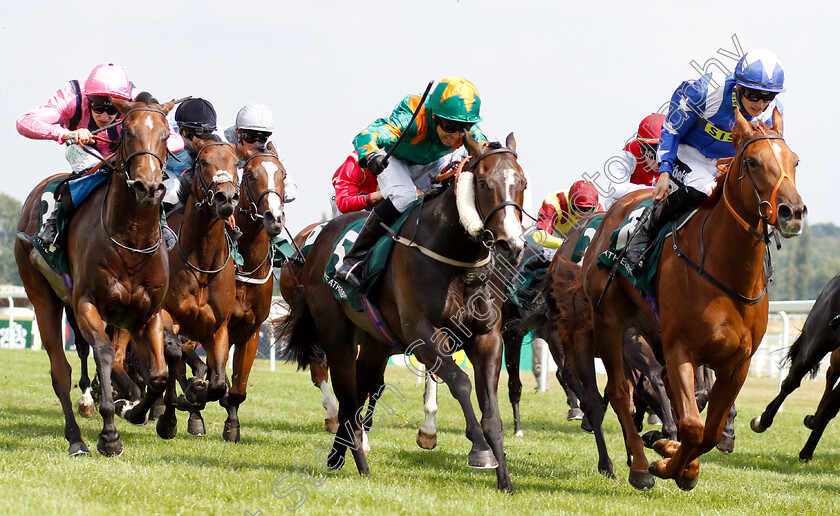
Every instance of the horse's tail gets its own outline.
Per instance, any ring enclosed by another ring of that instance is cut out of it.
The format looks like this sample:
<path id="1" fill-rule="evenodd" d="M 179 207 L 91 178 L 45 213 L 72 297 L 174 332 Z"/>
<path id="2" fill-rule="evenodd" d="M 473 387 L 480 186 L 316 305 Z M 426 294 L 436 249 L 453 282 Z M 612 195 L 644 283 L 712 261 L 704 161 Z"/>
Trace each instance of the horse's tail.
<path id="1" fill-rule="evenodd" d="M 786 356 L 782 361 L 782 367 L 796 360 L 797 358 L 803 350 L 803 346 L 806 344 L 805 339 L 807 339 L 807 334 L 803 331 L 791 346 Z M 817 361 L 807 374 L 809 375 L 811 380 L 815 380 L 819 372 L 820 365 L 820 361 Z"/>
<path id="2" fill-rule="evenodd" d="M 287 362 L 296 361 L 299 369 L 306 369 L 311 362 L 323 363 L 325 359 L 325 354 L 318 340 L 315 323 L 304 294 L 300 293 L 293 300 L 287 315 L 272 322 L 272 332 L 276 343 L 282 343 L 280 358 Z"/>
<path id="3" fill-rule="evenodd" d="M 582 282 L 581 267 L 573 262 L 559 257 L 559 263 L 555 263 L 550 278 L 551 283 L 550 292 L 553 307 L 552 322 L 557 325 L 560 335 L 561 341 L 573 341 L 575 336 L 593 329 L 592 319 L 587 300 L 583 288 Z"/>

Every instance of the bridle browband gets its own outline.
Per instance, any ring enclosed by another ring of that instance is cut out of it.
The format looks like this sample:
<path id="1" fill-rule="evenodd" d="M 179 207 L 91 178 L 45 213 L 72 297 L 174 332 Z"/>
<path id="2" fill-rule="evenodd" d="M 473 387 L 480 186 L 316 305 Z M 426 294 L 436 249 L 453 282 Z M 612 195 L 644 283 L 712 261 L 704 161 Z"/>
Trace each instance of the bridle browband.
<path id="1" fill-rule="evenodd" d="M 262 192 L 255 200 L 250 190 L 250 187 L 243 176 L 243 187 L 248 206 L 247 209 L 239 205 L 240 212 L 248 215 L 253 220 L 262 219 L 264 216 L 258 213 L 258 206 L 263 198 L 272 193 L 278 195 L 282 206 L 284 202 L 284 196 L 276 189 L 270 188 Z M 275 161 L 280 165 L 280 161 L 274 154 L 268 153 L 261 153 L 250 157 L 243 166 L 243 175 L 245 169 L 252 160 L 258 157 L 268 157 Z M 269 177 L 269 184 L 271 184 L 271 177 Z M 283 168 L 281 164 L 281 169 Z"/>

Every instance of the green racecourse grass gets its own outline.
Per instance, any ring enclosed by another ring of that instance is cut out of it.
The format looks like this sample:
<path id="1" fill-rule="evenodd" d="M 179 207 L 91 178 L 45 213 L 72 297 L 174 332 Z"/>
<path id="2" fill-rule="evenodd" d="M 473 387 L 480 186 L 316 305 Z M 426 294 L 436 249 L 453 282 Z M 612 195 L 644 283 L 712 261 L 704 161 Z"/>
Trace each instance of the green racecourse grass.
<path id="1" fill-rule="evenodd" d="M 760 435 L 748 430 L 748 422 L 775 395 L 777 380 L 749 377 L 739 399 L 735 452 L 727 456 L 715 450 L 702 457 L 700 482 L 692 492 L 681 492 L 672 481 L 657 480 L 654 490 L 640 493 L 630 486 L 621 435 L 614 412 L 608 411 L 605 430 L 617 477 L 616 481 L 597 474 L 594 438 L 579 430 L 579 424 L 565 421 L 566 402 L 556 382 L 548 393 L 535 393 L 533 375 L 525 374 L 522 413 L 525 437 L 513 437 L 505 376 L 499 392 L 507 431 L 505 442 L 510 473 L 517 490 L 512 496 L 497 491 L 494 471 L 473 470 L 467 466 L 468 447 L 462 413 L 445 388 L 440 392 L 439 443 L 434 451 L 421 450 L 413 441 L 422 419 L 422 387 L 406 369 L 390 368 L 385 378 L 408 398 L 403 404 L 389 391 L 383 398 L 395 411 L 378 413 L 381 428 L 371 434 L 370 478 L 360 477 L 349 453 L 344 469 L 327 475 L 322 485 L 315 488 L 295 473 L 295 464 L 317 461 L 319 447 L 331 445 L 332 437 L 324 431 L 320 392 L 311 385 L 308 375 L 284 364 L 271 374 L 268 361 L 257 361 L 250 378 L 249 395 L 241 410 L 242 440 L 237 445 L 221 439 L 225 411 L 215 403 L 205 411 L 208 436 L 196 437 L 186 434 L 186 415 L 179 414 L 179 435 L 171 441 L 159 440 L 152 425 L 137 427 L 120 420 L 116 421 L 126 452 L 120 457 L 67 457 L 60 407 L 49 380 L 47 355 L 42 351 L 0 351 L 0 514 L 249 514 L 284 515 L 296 494 L 284 499 L 273 496 L 299 483 L 307 486 L 307 497 L 297 514 L 718 514 L 837 514 L 840 496 L 840 424 L 830 423 L 811 463 L 800 463 L 797 456 L 809 433 L 801 422 L 815 407 L 825 381 L 808 382 L 790 397 L 770 430 Z M 80 420 L 83 436 L 92 451 L 102 424 L 98 414 L 93 420 Z M 78 357 L 69 355 L 77 382 Z M 79 397 L 78 388 L 73 388 L 74 403 Z"/>

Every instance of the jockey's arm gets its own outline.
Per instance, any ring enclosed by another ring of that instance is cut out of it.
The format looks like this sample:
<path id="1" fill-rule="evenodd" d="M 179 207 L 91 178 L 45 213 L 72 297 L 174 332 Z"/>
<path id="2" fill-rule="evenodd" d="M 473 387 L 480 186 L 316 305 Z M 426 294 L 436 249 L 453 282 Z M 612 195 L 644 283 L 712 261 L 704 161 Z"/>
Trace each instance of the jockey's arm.
<path id="1" fill-rule="evenodd" d="M 563 239 L 550 233 L 543 229 L 541 229 L 533 233 L 532 237 L 535 242 L 541 246 L 547 248 L 556 249 L 560 247 L 563 243 Z"/>
<path id="2" fill-rule="evenodd" d="M 698 85 L 695 81 L 686 81 L 681 84 L 674 93 L 670 102 L 668 114 L 662 129 L 657 155 L 660 174 L 672 172 L 681 138 L 694 126 L 705 102 L 706 92 L 702 85 Z"/>
<path id="3" fill-rule="evenodd" d="M 359 163 L 362 167 L 367 167 L 367 159 L 370 154 L 377 152 L 381 152 L 392 147 L 399 138 L 403 131 L 408 129 L 413 115 L 413 110 L 420 97 L 409 95 L 403 99 L 393 111 L 388 118 L 379 118 L 370 124 L 354 138 L 353 144 L 358 153 Z"/>

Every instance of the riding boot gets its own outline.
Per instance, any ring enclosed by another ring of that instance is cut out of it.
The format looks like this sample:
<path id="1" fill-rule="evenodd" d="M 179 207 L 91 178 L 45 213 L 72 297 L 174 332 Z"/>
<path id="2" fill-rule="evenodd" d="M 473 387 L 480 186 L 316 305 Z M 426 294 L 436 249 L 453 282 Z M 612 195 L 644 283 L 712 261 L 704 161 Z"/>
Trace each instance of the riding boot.
<path id="1" fill-rule="evenodd" d="M 242 235 L 242 231 L 237 227 L 235 223 L 235 219 L 232 214 L 226 221 L 226 230 L 228 235 L 232 241 L 236 242 Z"/>
<path id="2" fill-rule="evenodd" d="M 646 221 L 638 229 L 627 249 L 625 257 L 628 263 L 635 264 L 635 269 L 640 270 L 644 268 L 643 258 L 647 252 L 649 244 L 658 234 L 664 225 L 679 217 L 682 213 L 698 205 L 706 198 L 705 194 L 691 187 L 683 186 L 671 194 L 663 201 L 653 206 L 652 210 Z"/>
<path id="3" fill-rule="evenodd" d="M 43 224 L 43 226 L 37 236 L 46 250 L 51 250 L 57 246 L 58 231 L 57 230 L 57 217 L 58 207 L 56 204 L 56 207 L 50 214 Z"/>
<path id="4" fill-rule="evenodd" d="M 369 215 L 354 244 L 346 254 L 341 264 L 336 271 L 336 277 L 348 283 L 361 290 L 366 280 L 364 276 L 368 254 L 370 250 L 379 239 L 386 234 L 387 228 L 400 216 L 400 212 L 396 209 L 390 199 L 386 199 L 378 204 Z"/>

